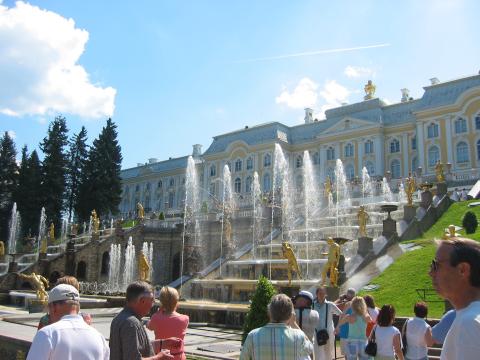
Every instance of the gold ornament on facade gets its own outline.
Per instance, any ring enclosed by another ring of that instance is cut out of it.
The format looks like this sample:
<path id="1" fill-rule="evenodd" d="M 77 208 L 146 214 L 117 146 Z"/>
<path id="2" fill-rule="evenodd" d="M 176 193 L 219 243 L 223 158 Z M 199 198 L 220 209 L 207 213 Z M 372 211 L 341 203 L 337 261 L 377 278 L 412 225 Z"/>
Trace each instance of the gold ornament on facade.
<path id="1" fill-rule="evenodd" d="M 287 259 L 287 266 L 288 276 L 289 284 L 288 282 L 289 287 L 291 285 L 292 275 L 292 271 L 296 271 L 297 279 L 301 279 L 301 274 L 297 261 L 296 257 L 293 251 L 293 250 L 288 242 L 283 242 L 282 245 L 282 252 L 283 258 Z"/>
<path id="2" fill-rule="evenodd" d="M 334 287 L 338 287 L 338 274 L 339 276 L 338 266 L 340 259 L 340 246 L 333 240 L 330 236 L 327 241 L 329 247 L 329 252 L 322 255 L 327 255 L 327 262 L 323 268 L 322 273 L 322 286 L 326 285 L 327 273 L 329 273 L 330 279 L 330 285 Z"/>

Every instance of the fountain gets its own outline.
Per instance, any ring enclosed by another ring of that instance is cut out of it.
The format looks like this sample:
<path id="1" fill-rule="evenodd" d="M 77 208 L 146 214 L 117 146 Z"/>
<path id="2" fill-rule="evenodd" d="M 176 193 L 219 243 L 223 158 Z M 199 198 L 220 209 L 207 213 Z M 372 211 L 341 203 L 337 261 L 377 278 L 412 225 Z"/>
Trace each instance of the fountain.
<path id="1" fill-rule="evenodd" d="M 372 182 L 367 169 L 368 168 L 364 167 L 362 169 L 362 203 L 365 204 L 371 202 L 372 196 L 373 198 L 373 193 Z"/>
<path id="2" fill-rule="evenodd" d="M 385 178 L 387 177 L 383 177 L 382 182 L 382 189 L 383 201 L 388 203 L 389 202 L 393 202 L 393 195 L 391 190 L 387 179 Z"/>
<path id="3" fill-rule="evenodd" d="M 109 264 L 108 285 L 108 291 L 111 293 L 116 293 L 121 291 L 121 285 L 120 281 L 121 257 L 121 244 L 110 244 L 110 260 Z"/>
<path id="4" fill-rule="evenodd" d="M 136 270 L 137 263 L 135 255 L 135 247 L 132 242 L 132 238 L 130 235 L 128 242 L 125 252 L 124 271 L 123 275 L 122 290 L 125 291 L 128 285 L 135 280 Z"/>
<path id="5" fill-rule="evenodd" d="M 253 221 L 252 219 L 252 256 L 255 260 L 256 254 L 256 244 L 261 236 L 261 225 L 260 220 L 262 216 L 261 197 L 261 191 L 258 177 L 258 173 L 256 171 L 254 172 L 252 188 L 251 190 L 252 194 Z"/>
<path id="6" fill-rule="evenodd" d="M 9 225 L 8 253 L 12 255 L 13 255 L 17 253 L 16 246 L 18 237 L 20 232 L 20 224 L 21 224 L 19 211 L 18 213 L 17 208 L 17 204 L 13 203 Z"/>
<path id="7" fill-rule="evenodd" d="M 232 213 L 234 209 L 234 203 L 232 194 L 231 181 L 231 176 L 230 169 L 226 163 L 223 170 L 223 177 L 222 208 L 221 225 L 220 248 L 220 256 L 219 277 L 222 278 L 222 262 L 224 255 L 228 258 L 233 249 L 232 238 L 232 232 L 231 221 Z"/>
<path id="8" fill-rule="evenodd" d="M 37 258 L 40 258 L 41 244 L 43 240 L 46 235 L 46 217 L 45 208 L 43 207 L 42 206 L 41 211 L 39 225 L 38 237 L 37 244 Z"/>

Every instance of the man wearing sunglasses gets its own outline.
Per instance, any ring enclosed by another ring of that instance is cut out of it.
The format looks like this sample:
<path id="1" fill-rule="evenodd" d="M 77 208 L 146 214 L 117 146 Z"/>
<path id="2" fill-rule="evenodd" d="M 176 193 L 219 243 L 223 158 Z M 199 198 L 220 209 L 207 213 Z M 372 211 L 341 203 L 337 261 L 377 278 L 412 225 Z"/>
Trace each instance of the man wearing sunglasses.
<path id="1" fill-rule="evenodd" d="M 480 350 L 480 243 L 466 238 L 454 237 L 447 240 L 439 241 L 435 257 L 432 261 L 429 274 L 436 292 L 451 303 L 456 310 L 456 317 L 446 337 L 441 354 L 441 360 L 461 360 L 479 359 Z"/>

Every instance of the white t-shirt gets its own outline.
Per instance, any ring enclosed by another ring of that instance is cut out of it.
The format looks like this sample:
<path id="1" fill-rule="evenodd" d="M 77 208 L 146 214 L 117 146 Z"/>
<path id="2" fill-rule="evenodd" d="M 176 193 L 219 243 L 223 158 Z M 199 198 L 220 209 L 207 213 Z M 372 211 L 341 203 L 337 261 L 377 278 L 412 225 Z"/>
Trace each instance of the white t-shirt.
<path id="1" fill-rule="evenodd" d="M 374 328 L 376 341 L 377 345 L 377 356 L 386 356 L 393 357 L 394 355 L 393 343 L 393 339 L 396 334 L 400 335 L 400 331 L 396 327 L 392 326 L 387 327 L 375 326 Z"/>
<path id="2" fill-rule="evenodd" d="M 406 332 L 407 344 L 407 352 L 406 357 L 413 360 L 418 359 L 422 359 L 426 357 L 428 353 L 427 345 L 425 341 L 425 335 L 427 331 L 430 327 L 422 318 L 415 317 L 415 318 L 407 320 L 407 328 Z"/>
<path id="3" fill-rule="evenodd" d="M 379 312 L 379 309 L 377 308 L 367 308 L 367 310 L 372 320 L 372 321 L 376 323 Z"/>
<path id="4" fill-rule="evenodd" d="M 315 327 L 317 326 L 319 319 L 319 315 L 317 311 L 309 309 L 304 309 L 302 312 L 302 324 L 301 328 L 310 341 L 314 341 Z M 295 308 L 296 316 L 296 321 L 299 326 L 300 324 L 300 310 Z"/>
<path id="5" fill-rule="evenodd" d="M 441 354 L 441 360 L 476 360 L 480 358 L 480 301 L 474 301 L 467 306 L 466 308 L 456 311 L 456 317 L 446 337 Z"/>
<path id="6" fill-rule="evenodd" d="M 108 360 L 110 356 L 110 351 L 104 336 L 91 326 L 85 323 L 81 315 L 65 315 L 57 322 L 47 326 L 38 331 L 34 338 L 26 360 L 46 359 L 53 360 L 76 360 L 80 359 L 85 360 Z"/>

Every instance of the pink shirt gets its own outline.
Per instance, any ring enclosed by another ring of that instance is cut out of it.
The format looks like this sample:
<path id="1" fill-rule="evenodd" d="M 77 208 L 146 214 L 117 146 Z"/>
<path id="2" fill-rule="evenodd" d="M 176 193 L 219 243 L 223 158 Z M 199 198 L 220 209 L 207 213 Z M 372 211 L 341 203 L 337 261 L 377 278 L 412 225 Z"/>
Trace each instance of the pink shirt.
<path id="1" fill-rule="evenodd" d="M 154 331 L 156 339 L 164 339 L 172 337 L 176 337 L 182 339 L 182 344 L 179 350 L 172 351 L 175 360 L 185 360 L 184 347 L 183 341 L 185 336 L 189 321 L 189 316 L 175 312 L 171 314 L 165 314 L 161 309 L 152 316 L 148 326 L 148 328 Z M 163 348 L 169 348 L 164 346 Z"/>

